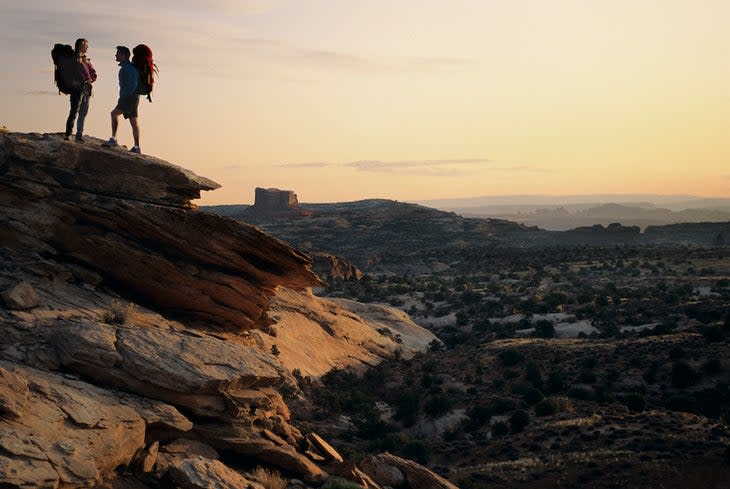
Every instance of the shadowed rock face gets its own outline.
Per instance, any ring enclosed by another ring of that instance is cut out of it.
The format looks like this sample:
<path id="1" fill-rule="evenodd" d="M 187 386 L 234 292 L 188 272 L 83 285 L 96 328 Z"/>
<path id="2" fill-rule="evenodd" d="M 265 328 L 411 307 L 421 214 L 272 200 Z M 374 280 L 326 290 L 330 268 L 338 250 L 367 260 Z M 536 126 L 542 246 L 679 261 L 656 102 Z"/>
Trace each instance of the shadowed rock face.
<path id="1" fill-rule="evenodd" d="M 264 313 L 275 288 L 281 286 L 298 289 L 318 284 L 319 280 L 311 271 L 308 257 L 257 229 L 219 216 L 193 211 L 190 199 L 199 197 L 200 191 L 216 189 L 219 185 L 183 169 L 152 157 L 135 155 L 118 148 L 107 149 L 95 144 L 76 144 L 62 141 L 59 135 L 22 134 L 0 134 L 0 215 L 7 224 L 0 232 L 0 245 L 53 256 L 57 259 L 81 263 L 92 268 L 106 280 L 122 286 L 141 303 L 197 318 L 219 329 L 253 329 L 266 325 Z"/>

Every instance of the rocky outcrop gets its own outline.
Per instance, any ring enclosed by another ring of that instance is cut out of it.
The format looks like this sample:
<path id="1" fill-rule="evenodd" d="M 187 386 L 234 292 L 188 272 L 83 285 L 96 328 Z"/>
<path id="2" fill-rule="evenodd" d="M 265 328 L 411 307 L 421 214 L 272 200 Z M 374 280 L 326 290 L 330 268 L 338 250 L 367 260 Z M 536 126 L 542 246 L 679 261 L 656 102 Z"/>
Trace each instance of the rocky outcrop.
<path id="1" fill-rule="evenodd" d="M 422 348 L 417 327 L 404 317 L 387 324 L 367 319 L 366 315 L 312 295 L 309 286 L 320 284 L 307 256 L 251 226 L 195 210 L 189 199 L 217 184 L 154 158 L 102 147 L 93 137 L 85 144 L 66 143 L 57 135 L 0 133 L 0 289 L 3 299 L 0 303 L 0 488 L 150 487 L 260 487 L 257 482 L 228 463 L 230 459 L 265 465 L 317 485 L 327 478 L 330 464 L 344 464 L 324 438 L 301 432 L 294 424 L 281 392 L 293 392 L 294 346 L 287 337 L 305 347 L 310 333 L 314 349 L 326 345 L 314 364 L 301 364 L 307 375 L 324 374 L 333 365 L 372 364 L 401 350 L 406 356 Z M 272 340 L 281 341 L 282 354 L 272 354 Z"/>
<path id="2" fill-rule="evenodd" d="M 105 281 L 123 288 L 144 304 L 201 320 L 208 325 L 224 329 L 251 329 L 264 326 L 269 299 L 277 286 L 300 288 L 319 284 L 318 278 L 310 271 L 308 257 L 257 229 L 219 216 L 191 211 L 190 199 L 198 197 L 201 191 L 218 188 L 214 182 L 153 157 L 136 155 L 115 148 L 107 149 L 95 144 L 72 144 L 55 135 L 0 133 L 0 215 L 8 225 L 0 233 L 0 245 L 54 256 L 58 260 L 80 263 L 103 276 Z"/>
<path id="3" fill-rule="evenodd" d="M 295 218 L 311 216 L 312 212 L 299 207 L 297 196 L 292 190 L 281 190 L 274 188 L 255 188 L 255 204 L 247 208 L 241 213 L 244 220 L 249 219 L 290 218 Z"/>
<path id="4" fill-rule="evenodd" d="M 107 391 L 76 380 L 0 360 L 0 370 L 6 378 L 10 375 L 15 378 L 15 382 L 0 382 L 0 399 L 14 398 L 14 416 L 0 416 L 0 487 L 86 487 L 98 482 L 117 466 L 129 463 L 136 452 L 144 446 L 146 423 L 136 406 L 132 407 L 124 400 Z"/>
<path id="5" fill-rule="evenodd" d="M 321 278 L 326 281 L 334 280 L 347 281 L 356 281 L 361 279 L 363 275 L 362 271 L 345 258 L 322 252 L 316 252 L 311 255 L 313 259 L 313 271 Z"/>
<path id="6" fill-rule="evenodd" d="M 381 484 L 412 489 L 459 489 L 455 485 L 421 465 L 409 460 L 401 458 L 386 452 L 375 456 L 367 457 L 361 465 L 364 472 Z"/>
<path id="7" fill-rule="evenodd" d="M 430 343 L 438 339 L 431 332 L 414 323 L 404 312 L 388 306 L 373 304 L 363 304 L 345 299 L 323 299 L 305 291 L 301 292 L 281 289 L 273 299 L 269 314 L 273 323 L 269 333 L 258 331 L 250 332 L 264 351 L 271 351 L 275 345 L 279 361 L 290 371 L 296 369 L 306 376 L 319 377 L 333 368 L 352 368 L 358 370 L 378 364 L 385 358 L 390 358 L 398 354 L 405 358 L 410 358 L 417 352 L 426 351 Z"/>

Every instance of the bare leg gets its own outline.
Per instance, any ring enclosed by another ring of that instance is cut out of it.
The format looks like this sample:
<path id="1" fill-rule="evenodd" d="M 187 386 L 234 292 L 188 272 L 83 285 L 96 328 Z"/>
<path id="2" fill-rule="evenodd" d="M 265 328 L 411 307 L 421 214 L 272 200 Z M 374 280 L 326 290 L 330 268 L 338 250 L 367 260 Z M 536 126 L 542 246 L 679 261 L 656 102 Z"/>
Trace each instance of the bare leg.
<path id="1" fill-rule="evenodd" d="M 130 117 L 129 119 L 132 130 L 133 135 L 134 143 L 135 146 L 139 146 L 139 130 L 138 119 L 135 117 Z"/>
<path id="2" fill-rule="evenodd" d="M 118 117 L 123 113 L 115 108 L 111 113 L 111 122 L 112 134 L 112 138 L 116 138 L 116 135 L 118 127 Z"/>

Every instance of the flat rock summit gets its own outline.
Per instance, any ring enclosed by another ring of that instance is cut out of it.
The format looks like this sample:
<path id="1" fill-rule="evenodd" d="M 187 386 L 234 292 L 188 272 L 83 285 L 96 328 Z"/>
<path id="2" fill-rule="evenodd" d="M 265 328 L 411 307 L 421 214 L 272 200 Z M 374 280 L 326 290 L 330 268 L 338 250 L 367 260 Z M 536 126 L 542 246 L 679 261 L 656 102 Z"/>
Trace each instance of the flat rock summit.
<path id="1" fill-rule="evenodd" d="M 452 484 L 413 462 L 384 453 L 360 467 L 346 461 L 320 436 L 298 430 L 283 394 L 297 389 L 293 371 L 316 378 L 334 367 L 363 367 L 395 355 L 411 356 L 437 339 L 401 312 L 390 308 L 317 298 L 311 288 L 321 285 L 309 256 L 253 226 L 197 210 L 192 201 L 219 184 L 151 156 L 131 154 L 120 148 L 103 148 L 95 137 L 82 144 L 63 141 L 60 134 L 27 134 L 0 132 L 0 417 L 0 488 L 148 487 L 265 487 L 252 468 L 258 465 L 279 470 L 290 478 L 289 487 L 318 487 L 335 473 L 364 487 L 381 488 L 377 474 L 399 472 L 398 487 L 415 489 L 454 488 Z"/>

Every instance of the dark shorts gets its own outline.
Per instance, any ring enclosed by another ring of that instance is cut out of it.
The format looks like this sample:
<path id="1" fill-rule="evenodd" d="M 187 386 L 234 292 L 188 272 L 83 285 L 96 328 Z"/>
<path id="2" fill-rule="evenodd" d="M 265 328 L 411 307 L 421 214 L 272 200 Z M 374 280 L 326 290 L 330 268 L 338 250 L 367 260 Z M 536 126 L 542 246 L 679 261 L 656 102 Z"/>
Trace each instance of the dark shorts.
<path id="1" fill-rule="evenodd" d="M 131 95 L 133 96 L 121 97 L 119 99 L 117 105 L 114 110 L 121 111 L 125 119 L 132 118 L 136 118 L 138 115 L 139 95 Z"/>

